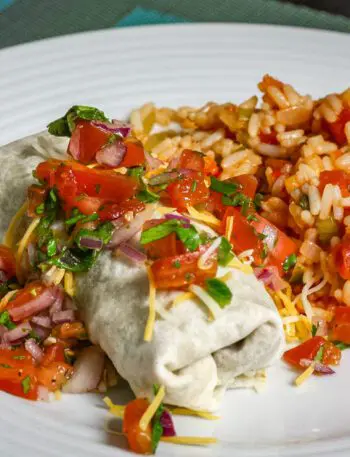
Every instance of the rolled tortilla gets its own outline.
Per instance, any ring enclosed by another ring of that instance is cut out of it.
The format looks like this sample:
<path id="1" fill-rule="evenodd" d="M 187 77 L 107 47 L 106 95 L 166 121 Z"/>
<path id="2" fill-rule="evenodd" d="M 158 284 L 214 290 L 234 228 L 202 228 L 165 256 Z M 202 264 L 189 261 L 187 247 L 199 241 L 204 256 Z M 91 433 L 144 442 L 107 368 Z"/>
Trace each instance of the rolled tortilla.
<path id="1" fill-rule="evenodd" d="M 90 339 L 104 350 L 112 361 L 120 375 L 127 380 L 136 396 L 150 395 L 153 383 L 165 385 L 167 403 L 197 409 L 214 410 L 218 407 L 223 393 L 228 386 L 244 386 L 241 375 L 267 367 L 280 357 L 284 343 L 282 323 L 274 304 L 264 287 L 253 275 L 248 275 L 237 269 L 231 269 L 231 278 L 226 282 L 234 294 L 231 303 L 224 308 L 217 319 L 209 321 L 207 309 L 196 299 L 185 300 L 169 310 L 168 306 L 180 292 L 156 291 L 156 306 L 159 314 L 155 324 L 152 342 L 144 342 L 143 337 L 149 310 L 149 282 L 145 267 L 131 264 L 129 260 L 113 256 L 106 251 L 101 254 L 93 268 L 89 272 L 77 275 L 77 301 L 89 333 Z M 6 230 L 11 218 L 24 200 L 27 186 L 32 182 L 32 171 L 38 163 L 52 155 L 64 157 L 67 141 L 43 133 L 5 146 L 0 151 L 0 161 L 1 235 Z M 219 268 L 218 277 L 228 272 L 229 268 Z"/>

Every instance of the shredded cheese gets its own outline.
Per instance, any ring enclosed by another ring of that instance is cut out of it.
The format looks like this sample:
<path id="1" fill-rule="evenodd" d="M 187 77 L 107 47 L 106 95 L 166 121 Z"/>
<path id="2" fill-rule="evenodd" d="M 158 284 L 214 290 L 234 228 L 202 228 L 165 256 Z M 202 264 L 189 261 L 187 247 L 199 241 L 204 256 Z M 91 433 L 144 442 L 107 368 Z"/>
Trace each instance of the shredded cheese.
<path id="1" fill-rule="evenodd" d="M 113 171 L 119 174 L 121 174 L 125 175 L 127 173 L 128 169 L 125 167 L 121 167 L 119 168 L 114 168 Z"/>
<path id="2" fill-rule="evenodd" d="M 207 211 L 202 211 L 200 212 L 193 207 L 191 206 L 187 206 L 187 210 L 189 215 L 194 219 L 205 223 L 213 227 L 220 227 L 222 222 L 209 212 Z"/>
<path id="3" fill-rule="evenodd" d="M 222 312 L 222 310 L 216 302 L 202 287 L 192 284 L 189 288 L 191 292 L 193 292 L 207 307 L 211 313 L 212 316 L 215 320 Z"/>
<path id="4" fill-rule="evenodd" d="M 164 386 L 160 386 L 157 393 L 152 402 L 142 416 L 139 423 L 140 429 L 143 431 L 145 431 L 163 400 L 165 396 L 165 390 Z"/>
<path id="5" fill-rule="evenodd" d="M 221 280 L 222 282 L 226 282 L 229 281 L 232 277 L 232 272 L 228 271 L 230 272 L 228 272 L 222 276 L 217 279 Z"/>
<path id="6" fill-rule="evenodd" d="M 22 258 L 24 251 L 29 243 L 32 235 L 34 231 L 40 222 L 40 218 L 35 218 L 28 227 L 23 237 L 19 243 L 18 245 L 18 249 L 16 255 L 16 274 L 18 279 L 20 283 L 23 282 L 22 271 L 21 266 Z"/>
<path id="7" fill-rule="evenodd" d="M 294 315 L 298 315 L 298 312 L 291 300 L 289 299 L 287 295 L 280 291 L 279 290 L 276 294 L 281 300 L 284 306 L 287 310 L 288 314 L 294 316 Z"/>
<path id="8" fill-rule="evenodd" d="M 119 418 L 123 418 L 125 409 L 125 406 L 121 405 L 117 405 L 113 403 L 109 397 L 105 397 L 103 400 L 104 402 L 108 407 L 111 414 Z"/>
<path id="9" fill-rule="evenodd" d="M 177 210 L 176 208 L 161 206 L 159 207 L 157 207 L 156 211 L 163 215 L 170 213 L 176 212 Z"/>
<path id="10" fill-rule="evenodd" d="M 92 169 L 99 166 L 100 165 L 96 162 L 89 164 L 86 166 L 91 169 Z"/>
<path id="11" fill-rule="evenodd" d="M 176 297 L 167 307 L 169 309 L 175 306 L 184 301 L 195 298 L 195 295 L 191 292 L 184 292 Z"/>
<path id="12" fill-rule="evenodd" d="M 219 441 L 215 438 L 207 437 L 201 437 L 179 436 L 174 436 L 172 437 L 162 437 L 161 436 L 160 441 L 174 444 L 185 445 L 189 445 L 206 446 L 211 444 L 215 444 Z"/>
<path id="13" fill-rule="evenodd" d="M 17 291 L 18 290 L 12 290 L 14 291 L 10 291 L 1 299 L 0 304 L 0 312 L 4 309 L 5 309 L 8 303 L 11 298 Z"/>
<path id="14" fill-rule="evenodd" d="M 171 413 L 175 415 L 194 416 L 200 417 L 204 419 L 211 420 L 217 420 L 221 417 L 212 414 L 206 411 L 200 411 L 191 409 L 183 408 L 179 408 L 175 407 L 170 409 Z"/>
<path id="15" fill-rule="evenodd" d="M 66 293 L 71 297 L 73 297 L 75 294 L 75 288 L 74 277 L 72 272 L 67 271 L 65 272 L 64 281 L 64 288 Z"/>
<path id="16" fill-rule="evenodd" d="M 60 401 L 62 398 L 62 394 L 60 390 L 56 390 L 54 393 L 55 399 L 56 401 Z"/>
<path id="17" fill-rule="evenodd" d="M 243 273 L 248 274 L 253 274 L 253 269 L 250 265 L 246 264 L 244 264 L 236 257 L 234 257 L 230 262 L 228 265 L 229 267 L 237 269 L 242 271 Z"/>
<path id="18" fill-rule="evenodd" d="M 300 386 L 303 383 L 313 374 L 314 370 L 314 364 L 311 364 L 302 374 L 295 379 L 295 384 L 296 386 Z"/>
<path id="19" fill-rule="evenodd" d="M 231 238 L 233 230 L 233 220 L 234 222 L 233 216 L 228 216 L 226 220 L 225 235 L 228 240 L 231 240 Z"/>
<path id="20" fill-rule="evenodd" d="M 153 332 L 154 325 L 156 316 L 156 303 L 155 305 L 156 292 L 153 275 L 150 267 L 147 267 L 147 271 L 149 280 L 149 313 L 145 329 L 144 336 L 144 341 L 150 342 L 152 340 Z"/>
<path id="21" fill-rule="evenodd" d="M 199 269 L 204 270 L 208 269 L 212 266 L 212 262 L 208 262 L 209 259 L 215 252 L 219 247 L 221 243 L 222 239 L 222 237 L 218 237 L 217 239 L 213 241 L 213 242 L 207 250 L 200 256 L 198 260 L 197 265 Z"/>
<path id="22" fill-rule="evenodd" d="M 18 226 L 27 210 L 28 206 L 27 202 L 25 203 L 24 203 L 11 220 L 9 227 L 3 239 L 3 244 L 10 248 L 11 249 L 13 249 L 15 245 L 15 235 L 17 231 Z"/>

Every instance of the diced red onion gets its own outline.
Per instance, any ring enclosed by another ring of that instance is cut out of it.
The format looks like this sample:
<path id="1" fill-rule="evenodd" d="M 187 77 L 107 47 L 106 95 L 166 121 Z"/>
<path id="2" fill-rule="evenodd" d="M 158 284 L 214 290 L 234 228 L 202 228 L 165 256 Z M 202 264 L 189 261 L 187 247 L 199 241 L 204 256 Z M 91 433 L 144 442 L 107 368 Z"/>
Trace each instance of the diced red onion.
<path id="1" fill-rule="evenodd" d="M 170 213 L 169 213 L 165 215 L 165 218 L 169 220 L 172 219 L 179 220 L 177 221 L 183 222 L 185 227 L 190 225 L 190 220 L 186 217 L 183 216 Z"/>
<path id="2" fill-rule="evenodd" d="M 113 168 L 118 166 L 122 161 L 126 153 L 127 149 L 125 144 L 121 140 L 117 140 L 112 143 L 103 147 L 97 152 L 96 156 L 96 160 L 100 165 L 104 165 Z"/>
<path id="3" fill-rule="evenodd" d="M 255 268 L 254 271 L 256 277 L 263 282 L 265 286 L 270 287 L 272 290 L 277 292 L 285 287 L 285 282 L 279 275 L 277 267 L 273 266 L 261 268 Z"/>
<path id="4" fill-rule="evenodd" d="M 66 310 L 67 309 L 73 310 L 76 310 L 77 308 L 75 304 L 73 299 L 67 295 L 66 294 L 64 300 L 63 304 L 63 308 Z"/>
<path id="5" fill-rule="evenodd" d="M 146 261 L 147 257 L 146 255 L 125 242 L 124 242 L 119 245 L 119 249 L 123 254 L 136 263 L 143 263 Z"/>
<path id="6" fill-rule="evenodd" d="M 91 346 L 84 349 L 78 358 L 74 366 L 74 372 L 71 378 L 63 387 L 62 391 L 69 393 L 79 393 L 88 392 L 97 388 L 98 385 L 101 378 L 104 366 L 105 356 L 102 350 L 96 346 Z"/>
<path id="7" fill-rule="evenodd" d="M 94 250 L 101 250 L 103 246 L 103 242 L 101 239 L 93 237 L 82 237 L 80 240 L 80 245 L 86 248 Z"/>
<path id="8" fill-rule="evenodd" d="M 170 170 L 176 169 L 179 162 L 180 157 L 179 156 L 177 157 L 172 158 L 168 165 L 167 169 Z"/>
<path id="9" fill-rule="evenodd" d="M 10 343 L 15 342 L 19 340 L 21 340 L 25 337 L 31 332 L 32 328 L 29 322 L 25 322 L 20 324 L 15 328 L 11 330 L 4 334 L 3 339 L 5 343 Z"/>
<path id="10" fill-rule="evenodd" d="M 49 391 L 46 387 L 42 386 L 38 386 L 37 394 L 39 396 L 37 397 L 39 401 L 49 401 Z"/>
<path id="11" fill-rule="evenodd" d="M 71 322 L 75 320 L 75 315 L 74 310 L 68 309 L 67 310 L 59 311 L 52 314 L 52 320 L 54 324 L 61 324 L 67 322 Z"/>
<path id="12" fill-rule="evenodd" d="M 58 287 L 50 287 L 45 290 L 39 295 L 23 305 L 9 310 L 9 313 L 12 319 L 15 321 L 24 319 L 38 313 L 43 310 L 48 308 L 56 301 L 58 292 Z"/>
<path id="13" fill-rule="evenodd" d="M 330 367 L 319 362 L 316 362 L 310 359 L 309 359 L 304 358 L 300 360 L 300 365 L 305 368 L 311 366 L 309 365 L 313 365 L 315 372 L 316 372 L 328 375 L 333 374 L 336 372 L 331 368 Z"/>
<path id="14" fill-rule="evenodd" d="M 140 212 L 134 217 L 130 223 L 126 224 L 122 227 L 114 231 L 112 238 L 109 244 L 108 243 L 108 248 L 114 248 L 118 246 L 123 242 L 127 241 L 133 237 L 136 233 L 140 231 L 143 225 L 147 220 L 151 219 L 155 209 L 155 204 L 149 204 L 144 211 Z"/>
<path id="15" fill-rule="evenodd" d="M 315 335 L 316 336 L 327 336 L 328 334 L 328 325 L 325 319 L 315 316 L 313 316 L 312 321 L 312 322 L 317 328 Z"/>
<path id="16" fill-rule="evenodd" d="M 3 342 L 1 342 L 0 345 L 0 350 L 11 350 L 11 345 L 7 343 Z"/>
<path id="17" fill-rule="evenodd" d="M 158 185 L 169 183 L 174 180 L 178 178 L 179 174 L 179 173 L 175 171 L 173 172 L 165 172 L 152 177 L 149 181 L 149 185 L 153 186 Z"/>
<path id="18" fill-rule="evenodd" d="M 75 128 L 71 136 L 68 147 L 68 151 L 71 156 L 76 160 L 79 160 L 80 156 L 80 130 L 79 128 Z"/>
<path id="19" fill-rule="evenodd" d="M 152 156 L 151 154 L 146 151 L 144 153 L 146 162 L 150 169 L 153 170 L 158 168 L 163 165 L 164 165 L 164 162 L 157 158 Z"/>
<path id="20" fill-rule="evenodd" d="M 1 342 L 3 337 L 8 331 L 8 330 L 5 326 L 1 325 L 0 326 L 0 342 Z"/>
<path id="21" fill-rule="evenodd" d="M 172 436 L 176 436 L 176 433 L 171 414 L 166 410 L 164 410 L 160 418 L 160 423 L 163 428 L 163 432 L 162 436 L 168 437 Z"/>
<path id="22" fill-rule="evenodd" d="M 277 229 L 272 227 L 269 225 L 265 225 L 265 226 L 262 233 L 265 235 L 264 242 L 266 245 L 269 251 L 272 251 L 274 248 L 276 244 L 276 240 L 278 235 L 277 233 Z"/>
<path id="23" fill-rule="evenodd" d="M 25 349 L 29 352 L 36 362 L 40 363 L 43 357 L 43 351 L 33 338 L 29 338 L 31 339 L 26 340 L 24 346 L 25 344 Z"/>
<path id="24" fill-rule="evenodd" d="M 10 278 L 8 278 L 6 273 L 2 270 L 0 270 L 0 284 L 5 282 Z"/>
<path id="25" fill-rule="evenodd" d="M 33 322 L 32 327 L 33 331 L 38 338 L 40 338 L 41 341 L 44 341 L 50 334 L 51 333 L 51 329 L 46 328 L 35 324 Z"/>
<path id="26" fill-rule="evenodd" d="M 50 308 L 49 313 L 51 317 L 53 313 L 61 311 L 64 297 L 64 292 L 62 288 L 61 287 L 57 287 L 56 290 L 56 299 Z"/>
<path id="27" fill-rule="evenodd" d="M 52 328 L 52 324 L 51 319 L 49 316 L 33 316 L 31 320 L 31 322 L 35 324 L 44 328 L 50 329 Z"/>
<path id="28" fill-rule="evenodd" d="M 112 123 L 99 121 L 92 121 L 92 124 L 99 128 L 101 130 L 105 132 L 113 134 L 117 134 L 125 138 L 130 134 L 131 128 L 131 124 L 114 119 L 113 118 Z"/>

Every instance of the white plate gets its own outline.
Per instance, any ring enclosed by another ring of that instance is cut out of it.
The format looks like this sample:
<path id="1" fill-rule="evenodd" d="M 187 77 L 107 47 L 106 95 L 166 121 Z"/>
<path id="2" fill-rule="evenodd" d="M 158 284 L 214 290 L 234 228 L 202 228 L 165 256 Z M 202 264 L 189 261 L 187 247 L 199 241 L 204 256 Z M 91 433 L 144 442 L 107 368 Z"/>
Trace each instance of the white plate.
<path id="1" fill-rule="evenodd" d="M 114 117 L 125 117 L 132 108 L 150 100 L 168 106 L 199 104 L 208 100 L 239 101 L 257 92 L 256 85 L 263 74 L 267 72 L 289 82 L 302 92 L 317 96 L 346 88 L 349 83 L 350 63 L 348 56 L 350 37 L 346 35 L 292 28 L 261 26 L 211 24 L 207 25 L 180 25 L 132 28 L 74 35 L 7 49 L 0 52 L 0 145 L 43 129 L 46 124 L 74 104 L 90 104 L 101 108 Z M 250 391 L 232 391 L 227 394 L 221 413 L 221 420 L 215 422 L 175 417 L 179 434 L 215 436 L 220 440 L 218 445 L 205 449 L 181 447 L 161 443 L 158 456 L 293 456 L 325 456 L 344 457 L 350 454 L 350 397 L 349 393 L 350 354 L 344 354 L 344 359 L 335 377 L 313 378 L 299 388 L 291 386 L 295 373 L 280 365 L 269 370 L 268 387 L 261 395 Z M 106 412 L 99 396 L 64 396 L 62 401 L 49 404 L 31 403 L 0 393 L 0 455 L 6 457 L 49 457 L 53 456 L 90 457 L 130 455 L 112 445 L 116 441 L 102 431 Z"/>

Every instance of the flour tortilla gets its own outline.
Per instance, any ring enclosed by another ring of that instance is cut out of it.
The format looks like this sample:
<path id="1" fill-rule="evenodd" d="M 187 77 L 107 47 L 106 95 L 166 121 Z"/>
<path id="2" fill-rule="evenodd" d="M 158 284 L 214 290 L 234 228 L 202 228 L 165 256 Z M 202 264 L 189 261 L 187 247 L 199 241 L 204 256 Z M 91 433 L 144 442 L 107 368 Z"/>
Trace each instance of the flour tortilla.
<path id="1" fill-rule="evenodd" d="M 136 395 L 150 395 L 153 383 L 164 384 L 166 391 L 166 403 L 198 409 L 216 410 L 227 387 L 244 386 L 247 378 L 247 385 L 251 385 L 251 376 L 245 377 L 246 373 L 255 372 L 270 365 L 280 357 L 284 344 L 282 323 L 274 304 L 264 287 L 253 275 L 248 275 L 238 270 L 231 269 L 232 277 L 227 283 L 233 293 L 231 304 L 225 307 L 215 321 L 209 321 L 206 308 L 195 300 L 184 301 L 168 311 L 167 307 L 180 292 L 157 292 L 157 308 L 162 318 L 158 318 L 155 324 L 153 340 L 149 343 L 142 341 L 148 314 L 149 283 L 145 267 L 131 264 L 129 260 L 113 256 L 105 250 L 100 256 L 93 268 L 87 273 L 77 274 L 77 301 L 92 341 L 102 347 L 112 361 L 120 375 L 127 380 Z M 33 182 L 32 171 L 38 163 L 50 157 L 64 157 L 68 139 L 56 138 L 46 133 L 32 136 L 0 148 L 0 205 L 1 210 L 0 235 L 4 234 L 12 217 L 25 199 L 27 187 Z M 227 268 L 220 268 L 219 276 L 227 272 Z"/>

